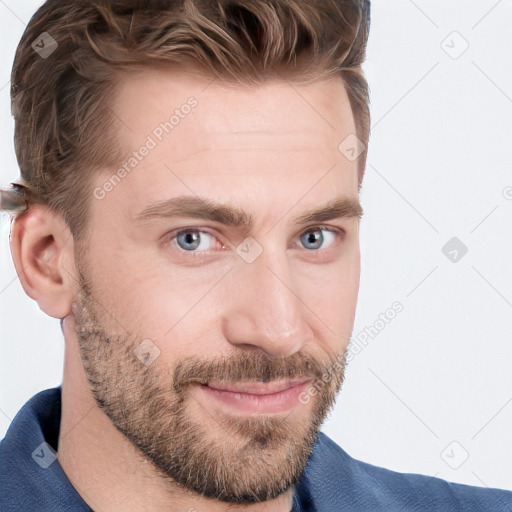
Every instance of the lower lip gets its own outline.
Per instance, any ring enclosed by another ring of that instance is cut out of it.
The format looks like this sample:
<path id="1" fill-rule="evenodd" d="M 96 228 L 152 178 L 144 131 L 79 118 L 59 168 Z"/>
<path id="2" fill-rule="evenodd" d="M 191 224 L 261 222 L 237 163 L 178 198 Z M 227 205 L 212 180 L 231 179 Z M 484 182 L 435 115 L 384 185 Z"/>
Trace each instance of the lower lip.
<path id="1" fill-rule="evenodd" d="M 227 406 L 239 412 L 250 413 L 277 413 L 290 410 L 300 404 L 299 395 L 306 390 L 311 381 L 308 381 L 279 392 L 265 395 L 259 395 L 219 390 L 203 385 L 199 386 L 208 397 L 225 406 Z"/>

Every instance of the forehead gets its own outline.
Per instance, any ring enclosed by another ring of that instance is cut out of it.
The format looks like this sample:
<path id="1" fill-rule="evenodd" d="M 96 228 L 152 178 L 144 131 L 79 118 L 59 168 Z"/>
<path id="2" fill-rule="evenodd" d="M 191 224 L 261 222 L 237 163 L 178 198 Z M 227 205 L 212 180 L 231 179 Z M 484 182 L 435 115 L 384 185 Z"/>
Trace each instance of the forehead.
<path id="1" fill-rule="evenodd" d="M 166 137 L 165 145 L 176 149 L 175 160 L 186 158 L 189 150 L 197 151 L 206 150 L 214 143 L 217 149 L 243 147 L 244 143 L 256 147 L 260 144 L 267 148 L 271 142 L 276 149 L 281 145 L 287 149 L 316 147 L 320 144 L 337 147 L 343 136 L 355 132 L 354 120 L 345 88 L 339 77 L 303 85 L 284 79 L 272 79 L 258 85 L 245 86 L 229 84 L 218 79 L 201 79 L 175 68 L 165 69 L 159 67 L 123 77 L 116 95 L 114 109 L 122 120 L 121 133 L 133 148 L 145 136 L 170 119 L 174 113 L 180 117 L 172 128 L 172 137 Z M 183 120 L 180 112 L 192 97 L 198 105 Z M 182 143 L 184 138 L 188 141 L 185 148 Z"/>
<path id="2" fill-rule="evenodd" d="M 340 195 L 357 197 L 357 161 L 351 162 L 342 155 L 338 148 L 342 140 L 355 131 L 355 124 L 346 92 L 340 77 L 305 85 L 275 79 L 256 86 L 231 85 L 215 80 L 205 80 L 174 70 L 153 69 L 125 77 L 121 83 L 113 105 L 114 114 L 120 119 L 120 137 L 126 148 L 126 170 L 121 183 L 115 185 L 103 204 L 119 202 L 119 211 L 135 204 L 141 208 L 153 202 L 184 194 L 214 197 L 227 203 L 247 204 L 257 200 L 263 209 L 286 195 L 286 203 L 297 202 L 310 189 L 305 199 L 309 208 L 318 199 L 324 203 Z M 95 183 L 100 185 L 106 181 L 104 175 Z"/>

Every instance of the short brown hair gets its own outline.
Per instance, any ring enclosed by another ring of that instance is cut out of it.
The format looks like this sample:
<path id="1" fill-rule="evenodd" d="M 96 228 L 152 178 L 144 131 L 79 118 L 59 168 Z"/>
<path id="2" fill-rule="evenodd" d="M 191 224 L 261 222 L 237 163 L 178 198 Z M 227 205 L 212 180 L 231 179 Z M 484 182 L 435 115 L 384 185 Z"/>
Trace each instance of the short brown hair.
<path id="1" fill-rule="evenodd" d="M 358 162 L 359 189 L 364 175 L 370 122 L 368 88 L 361 66 L 364 61 L 370 21 L 370 0 L 111 0 L 47 0 L 31 19 L 17 48 L 11 78 L 12 113 L 15 120 L 15 149 L 21 173 L 21 185 L 16 186 L 30 204 L 44 204 L 63 216 L 77 242 L 81 238 L 87 222 L 91 179 L 97 168 L 114 168 L 123 158 L 123 143 L 116 139 L 116 118 L 111 108 L 116 88 L 125 73 L 151 65 L 190 64 L 203 75 L 244 84 L 260 83 L 275 73 L 284 74 L 295 81 L 313 81 L 339 74 L 346 88 L 355 120 L 357 136 L 366 147 Z M 37 40 L 56 41 L 54 52 L 43 57 L 36 49 Z"/>

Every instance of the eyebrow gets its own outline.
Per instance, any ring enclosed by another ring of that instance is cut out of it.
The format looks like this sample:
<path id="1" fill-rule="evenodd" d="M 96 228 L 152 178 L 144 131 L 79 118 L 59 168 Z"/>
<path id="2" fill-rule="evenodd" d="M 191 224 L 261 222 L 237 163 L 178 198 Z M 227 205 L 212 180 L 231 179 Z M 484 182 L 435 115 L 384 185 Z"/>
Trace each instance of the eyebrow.
<path id="1" fill-rule="evenodd" d="M 253 228 L 253 218 L 251 214 L 240 208 L 222 203 L 204 197 L 183 195 L 150 204 L 134 217 L 135 224 L 144 224 L 151 221 L 179 217 L 190 217 L 219 223 L 249 231 Z M 295 225 L 302 225 L 310 223 L 319 223 L 335 219 L 356 217 L 361 219 L 363 212 L 362 206 L 357 199 L 346 197 L 337 197 L 323 206 L 315 208 L 301 215 L 293 221 Z"/>

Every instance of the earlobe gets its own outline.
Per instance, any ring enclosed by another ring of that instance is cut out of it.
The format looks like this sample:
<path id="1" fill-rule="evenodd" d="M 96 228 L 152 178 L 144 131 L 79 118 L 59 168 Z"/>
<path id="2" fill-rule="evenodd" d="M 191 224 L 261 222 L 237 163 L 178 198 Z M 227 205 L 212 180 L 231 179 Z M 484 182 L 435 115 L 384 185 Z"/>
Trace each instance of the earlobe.
<path id="1" fill-rule="evenodd" d="M 37 302 L 41 310 L 50 316 L 57 318 L 65 318 L 71 311 L 71 306 L 77 285 L 76 270 L 74 262 L 74 247 L 73 238 L 69 229 L 62 217 L 44 206 L 36 205 L 16 217 L 12 224 L 10 240 L 11 252 L 16 270 L 23 288 L 27 295 Z"/>

